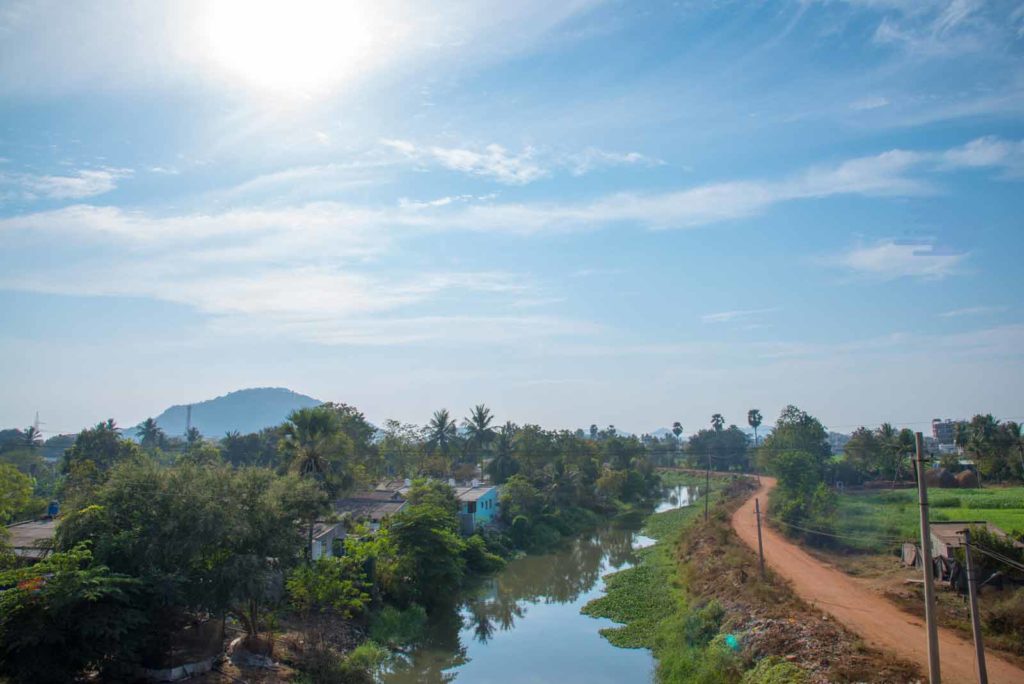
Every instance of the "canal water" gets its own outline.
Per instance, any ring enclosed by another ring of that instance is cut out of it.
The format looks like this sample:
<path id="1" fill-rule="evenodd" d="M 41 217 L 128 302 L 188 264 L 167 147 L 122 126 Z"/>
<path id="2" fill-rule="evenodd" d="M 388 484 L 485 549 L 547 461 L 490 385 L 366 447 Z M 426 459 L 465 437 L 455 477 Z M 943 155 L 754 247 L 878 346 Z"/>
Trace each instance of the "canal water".
<path id="1" fill-rule="evenodd" d="M 639 526 L 608 524 L 572 540 L 557 552 L 511 560 L 503 571 L 459 593 L 456 610 L 433 620 L 424 643 L 400 660 L 383 679 L 388 684 L 430 684 L 455 681 L 466 684 L 554 682 L 558 684 L 607 684 L 653 682 L 654 659 L 647 649 L 618 649 L 599 636 L 599 629 L 616 625 L 610 620 L 585 616 L 579 611 L 587 602 L 604 594 L 603 575 L 630 567 L 635 561 L 634 551 L 654 542 L 638 532 Z M 667 489 L 656 510 L 660 512 L 691 504 L 697 489 L 680 486 Z"/>

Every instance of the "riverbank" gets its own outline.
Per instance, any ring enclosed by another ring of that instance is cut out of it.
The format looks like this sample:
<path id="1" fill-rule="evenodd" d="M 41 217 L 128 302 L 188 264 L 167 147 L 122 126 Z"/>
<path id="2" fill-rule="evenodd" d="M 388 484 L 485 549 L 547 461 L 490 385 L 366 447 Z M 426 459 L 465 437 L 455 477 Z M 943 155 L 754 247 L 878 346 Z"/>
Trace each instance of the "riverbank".
<path id="1" fill-rule="evenodd" d="M 756 487 L 749 478 L 720 478 L 715 481 L 710 519 L 705 525 L 701 505 L 650 515 L 643 532 L 657 542 L 639 553 L 637 566 L 606 577 L 608 592 L 585 607 L 586 614 L 611 618 L 624 626 L 601 630 L 611 643 L 626 648 L 650 648 L 657 659 L 657 679 L 661 682 L 744 682 L 914 681 L 920 677 L 916 667 L 866 647 L 857 637 L 795 597 L 786 583 L 769 572 L 764 581 L 759 578 L 757 559 L 730 530 L 729 517 Z M 688 476 L 672 473 L 673 482 Z M 698 476 L 690 475 L 692 484 L 700 484 Z"/>

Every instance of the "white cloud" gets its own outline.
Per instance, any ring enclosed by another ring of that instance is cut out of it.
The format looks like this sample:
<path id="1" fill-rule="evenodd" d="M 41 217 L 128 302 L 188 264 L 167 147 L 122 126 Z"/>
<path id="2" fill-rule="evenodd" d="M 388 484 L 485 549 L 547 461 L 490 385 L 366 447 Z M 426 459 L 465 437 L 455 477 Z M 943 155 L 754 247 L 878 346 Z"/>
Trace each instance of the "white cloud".
<path id="1" fill-rule="evenodd" d="M 117 188 L 118 181 L 133 176 L 133 170 L 120 168 L 103 168 L 99 169 L 80 169 L 72 175 L 41 175 L 21 173 L 15 174 L 0 174 L 0 187 L 5 185 L 14 188 L 23 199 L 52 199 L 56 200 L 83 199 L 107 193 Z"/>
<path id="2" fill-rule="evenodd" d="M 548 170 L 539 165 L 534 159 L 534 150 L 528 146 L 519 155 L 511 154 L 502 146 L 495 144 L 488 145 L 481 150 L 474 150 L 466 148 L 431 146 L 418 146 L 406 140 L 385 139 L 380 142 L 414 160 L 426 163 L 435 163 L 454 171 L 490 178 L 499 182 L 512 185 L 523 185 L 547 176 Z"/>
<path id="3" fill-rule="evenodd" d="M 912 277 L 930 279 L 940 279 L 955 273 L 967 257 L 967 253 L 954 253 L 938 248 L 934 244 L 917 241 L 905 241 L 887 240 L 868 246 L 856 247 L 834 258 L 833 262 L 857 274 L 888 280 L 906 277 Z"/>
<path id="4" fill-rule="evenodd" d="M 954 318 L 970 316 L 990 314 L 1005 311 L 1007 307 L 997 306 L 975 306 L 970 307 L 955 309 L 940 313 L 938 316 L 944 318 Z"/>
<path id="5" fill-rule="evenodd" d="M 949 168 L 986 168 L 991 167 L 1003 169 L 1007 177 L 1018 177 L 1024 175 L 1024 140 L 1005 140 L 992 135 L 970 141 L 962 146 L 948 150 L 941 155 L 941 164 Z"/>
<path id="6" fill-rule="evenodd" d="M 880 96 L 869 96 L 853 102 L 850 104 L 850 108 L 855 110 L 862 111 L 877 109 L 888 106 L 890 103 L 887 98 Z"/>
<path id="7" fill-rule="evenodd" d="M 663 165 L 664 161 L 635 152 L 629 152 L 623 153 L 603 150 L 598 148 L 590 147 L 578 153 L 568 155 L 565 159 L 566 164 L 574 175 L 582 175 L 601 168 L 627 165 L 656 166 Z"/>
<path id="8" fill-rule="evenodd" d="M 760 309 L 727 311 L 708 314 L 701 316 L 701 320 L 706 323 L 729 323 L 741 321 L 746 321 L 752 318 L 758 318 L 764 314 L 777 311 L 777 308 L 764 308 Z"/>

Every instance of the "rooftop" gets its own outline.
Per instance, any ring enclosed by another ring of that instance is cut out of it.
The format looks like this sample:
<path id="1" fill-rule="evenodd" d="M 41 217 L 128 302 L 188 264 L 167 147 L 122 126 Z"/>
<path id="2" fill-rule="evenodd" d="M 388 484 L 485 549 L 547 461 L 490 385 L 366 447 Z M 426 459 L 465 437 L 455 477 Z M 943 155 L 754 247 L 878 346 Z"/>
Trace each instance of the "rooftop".
<path id="1" fill-rule="evenodd" d="M 467 486 L 460 486 L 455 488 L 455 493 L 457 500 L 464 502 L 476 501 L 497 488 L 489 485 L 479 485 L 475 487 Z"/>

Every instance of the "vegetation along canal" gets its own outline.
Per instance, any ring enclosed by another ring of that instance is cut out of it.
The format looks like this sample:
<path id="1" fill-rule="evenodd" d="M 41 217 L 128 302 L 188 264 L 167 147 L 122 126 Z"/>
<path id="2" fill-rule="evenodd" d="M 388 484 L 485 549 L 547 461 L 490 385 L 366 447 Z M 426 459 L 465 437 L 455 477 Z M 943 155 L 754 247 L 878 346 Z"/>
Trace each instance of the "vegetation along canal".
<path id="1" fill-rule="evenodd" d="M 510 562 L 502 572 L 460 593 L 457 609 L 445 619 L 434 620 L 422 644 L 408 654 L 406 662 L 395 667 L 384 679 L 391 684 L 401 684 L 460 680 L 474 683 L 554 681 L 561 684 L 639 682 L 653 680 L 654 660 L 648 649 L 617 649 L 599 634 L 599 629 L 615 625 L 611 620 L 587 617 L 580 612 L 585 603 L 604 594 L 603 575 L 629 567 L 635 560 L 634 551 L 653 541 L 639 534 L 641 521 L 629 524 L 609 523 L 573 539 L 557 552 L 523 557 Z M 690 504 L 697 490 L 682 486 L 668 487 L 656 510 L 660 512 Z"/>

